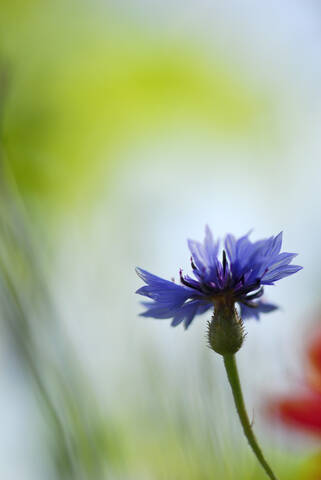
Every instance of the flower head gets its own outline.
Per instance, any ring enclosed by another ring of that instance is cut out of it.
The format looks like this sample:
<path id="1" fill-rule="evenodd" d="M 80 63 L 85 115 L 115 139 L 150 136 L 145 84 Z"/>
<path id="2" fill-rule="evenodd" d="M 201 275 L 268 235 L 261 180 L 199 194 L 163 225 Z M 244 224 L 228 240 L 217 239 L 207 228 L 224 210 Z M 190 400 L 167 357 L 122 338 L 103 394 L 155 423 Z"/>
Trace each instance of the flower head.
<path id="1" fill-rule="evenodd" d="M 214 310 L 222 302 L 239 305 L 241 318 L 246 319 L 252 317 L 258 319 L 260 313 L 266 313 L 275 310 L 277 306 L 261 301 L 265 285 L 273 285 L 275 281 L 297 272 L 303 267 L 289 264 L 297 254 L 281 252 L 282 234 L 262 240 L 251 242 L 247 234 L 238 239 L 229 233 L 226 237 L 220 261 L 219 256 L 220 242 L 214 240 L 208 225 L 205 231 L 205 238 L 203 243 L 189 240 L 188 244 L 191 254 L 191 265 L 194 276 L 184 275 L 180 269 L 180 285 L 154 275 L 140 268 L 135 269 L 146 285 L 135 292 L 147 297 L 151 300 L 143 303 L 147 309 L 141 316 L 163 319 L 172 318 L 171 326 L 176 326 L 184 321 L 185 329 L 190 325 L 195 316 L 203 313 L 214 306 Z"/>

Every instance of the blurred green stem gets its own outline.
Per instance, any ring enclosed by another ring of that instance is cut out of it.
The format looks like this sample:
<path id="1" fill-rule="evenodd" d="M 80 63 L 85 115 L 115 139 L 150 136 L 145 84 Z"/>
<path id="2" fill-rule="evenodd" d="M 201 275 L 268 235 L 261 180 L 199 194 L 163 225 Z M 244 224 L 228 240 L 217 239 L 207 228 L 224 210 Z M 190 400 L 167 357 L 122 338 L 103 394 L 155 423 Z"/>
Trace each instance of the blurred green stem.
<path id="1" fill-rule="evenodd" d="M 246 438 L 256 457 L 268 476 L 272 480 L 278 480 L 266 461 L 257 441 L 247 414 L 244 402 L 237 366 L 235 356 L 234 354 L 223 355 L 225 368 L 227 373 L 228 379 L 231 387 L 234 400 L 238 415 Z"/>

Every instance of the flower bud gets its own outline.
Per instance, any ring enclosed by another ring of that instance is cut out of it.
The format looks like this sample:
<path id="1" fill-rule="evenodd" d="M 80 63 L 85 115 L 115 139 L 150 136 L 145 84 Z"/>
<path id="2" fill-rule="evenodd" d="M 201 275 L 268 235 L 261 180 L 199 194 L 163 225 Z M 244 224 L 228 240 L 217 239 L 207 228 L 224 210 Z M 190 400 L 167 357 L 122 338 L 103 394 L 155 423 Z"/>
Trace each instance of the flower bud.
<path id="1" fill-rule="evenodd" d="M 215 304 L 214 313 L 211 322 L 209 322 L 208 335 L 209 344 L 210 348 L 221 355 L 234 354 L 241 348 L 245 336 L 243 323 L 233 303 L 217 302 Z"/>

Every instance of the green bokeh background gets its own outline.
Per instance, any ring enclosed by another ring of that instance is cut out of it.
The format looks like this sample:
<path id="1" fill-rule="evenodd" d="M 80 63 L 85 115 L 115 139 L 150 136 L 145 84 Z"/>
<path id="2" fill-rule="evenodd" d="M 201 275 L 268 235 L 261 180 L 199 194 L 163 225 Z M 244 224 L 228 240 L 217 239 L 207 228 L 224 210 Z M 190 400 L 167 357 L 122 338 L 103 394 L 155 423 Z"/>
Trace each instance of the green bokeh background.
<path id="1" fill-rule="evenodd" d="M 34 199 L 36 206 L 44 201 L 48 208 L 63 209 L 91 203 L 102 183 L 112 181 L 114 169 L 127 167 L 117 164 L 115 153 L 130 148 L 137 142 L 152 141 L 155 136 L 179 134 L 187 126 L 201 130 L 211 138 L 223 136 L 230 141 L 244 137 L 258 143 L 271 141 L 273 110 L 273 103 L 265 90 L 251 84 L 245 73 L 213 50 L 208 51 L 182 34 L 178 36 L 155 33 L 131 20 L 124 5 L 123 15 L 108 5 L 58 1 L 54 2 L 4 2 L 1 9 L 1 39 L 3 68 L 8 78 L 9 90 L 4 116 L 3 142 L 9 162 L 22 194 Z"/>
<path id="2" fill-rule="evenodd" d="M 99 277 L 95 267 L 110 269 L 118 301 L 130 305 L 134 284 L 126 281 L 123 274 L 133 275 L 132 263 L 144 258 L 154 248 L 161 264 L 168 252 L 159 253 L 156 242 L 149 247 L 133 231 L 140 226 L 128 204 L 137 196 L 143 204 L 152 203 L 153 217 L 161 222 L 169 213 L 153 194 L 137 185 L 136 171 L 159 171 L 159 146 L 173 141 L 188 147 L 190 136 L 209 146 L 223 146 L 235 152 L 228 160 L 231 171 L 250 170 L 258 186 L 269 169 L 280 169 L 280 183 L 287 179 L 289 166 L 280 164 L 284 145 L 278 95 L 268 83 L 257 78 L 232 55 L 224 55 L 224 49 L 183 28 L 177 30 L 151 25 L 147 18 L 134 16 L 130 2 L 40 1 L 5 1 L 1 3 L 0 22 L 1 134 L 1 288 L 4 349 L 10 350 L 9 365 L 13 362 L 17 369 L 8 374 L 13 384 L 23 384 L 23 391 L 33 399 L 23 415 L 31 418 L 33 447 L 26 464 L 30 478 L 152 480 L 259 479 L 264 477 L 248 449 L 236 422 L 229 428 L 236 412 L 223 400 L 230 397 L 227 385 L 215 374 L 204 345 L 200 346 L 202 369 L 196 373 L 199 383 L 185 395 L 169 374 L 153 341 L 147 346 L 133 333 L 134 326 L 127 332 L 137 343 L 138 360 L 129 360 L 126 368 L 111 367 L 120 378 L 118 392 L 105 372 L 100 382 L 92 378 L 85 354 L 77 346 L 61 311 L 64 306 L 72 318 L 77 316 L 77 301 L 58 303 L 56 291 L 61 281 L 54 276 L 64 262 L 58 258 L 64 247 L 68 254 L 79 246 L 79 258 L 86 257 L 93 270 L 85 273 L 79 265 L 65 263 L 61 278 L 79 267 L 78 278 L 84 280 L 86 295 L 90 296 L 90 275 Z M 268 439 L 268 433 L 263 431 L 268 454 L 282 479 L 313 478 L 310 454 L 296 452 Z M 125 246 L 124 257 L 119 261 L 119 252 L 107 251 L 105 259 L 98 258 L 87 234 L 92 227 L 92 220 L 101 209 L 106 212 L 106 222 L 113 242 Z M 220 156 L 212 156 L 200 162 L 200 171 L 214 179 L 218 176 L 236 210 L 240 198 L 234 198 L 230 186 L 229 165 L 222 178 Z M 176 172 L 183 168 L 188 172 L 199 159 L 164 163 L 167 177 L 184 183 L 185 177 Z M 126 345 L 115 343 L 105 334 L 106 356 L 126 352 Z M 131 383 L 131 362 L 135 365 L 143 382 L 135 388 Z M 112 385 L 113 393 L 107 401 L 99 392 L 101 382 Z M 97 313 L 89 308 L 86 314 L 92 330 L 96 330 Z M 3 473 L 13 479 L 20 478 L 12 461 Z M 103 306 L 107 320 L 116 314 L 107 297 Z M 226 429 L 217 430 L 217 421 L 225 407 Z M 169 368 L 180 376 L 184 374 L 183 365 Z M 148 151 L 148 160 L 136 157 L 141 150 Z M 158 225 L 144 222 L 145 233 Z M 137 319 L 132 310 L 128 316 L 133 326 Z M 119 314 L 116 322 L 125 324 L 125 315 Z M 166 231 L 173 231 L 173 219 L 165 226 Z M 126 227 L 118 220 L 122 213 L 126 216 Z M 254 192 L 250 202 L 249 213 L 256 201 Z M 192 193 L 202 195 L 202 183 Z M 121 178 L 133 178 L 122 187 Z M 109 290 L 107 282 L 96 289 Z M 179 234 L 172 232 L 172 246 Z M 269 205 L 268 194 L 261 204 Z M 72 243 L 63 247 L 66 236 Z M 130 397 L 124 386 L 131 385 Z M 125 200 L 119 197 L 123 187 Z M 236 223 L 241 215 L 234 213 Z M 164 189 L 164 199 L 170 194 Z"/>

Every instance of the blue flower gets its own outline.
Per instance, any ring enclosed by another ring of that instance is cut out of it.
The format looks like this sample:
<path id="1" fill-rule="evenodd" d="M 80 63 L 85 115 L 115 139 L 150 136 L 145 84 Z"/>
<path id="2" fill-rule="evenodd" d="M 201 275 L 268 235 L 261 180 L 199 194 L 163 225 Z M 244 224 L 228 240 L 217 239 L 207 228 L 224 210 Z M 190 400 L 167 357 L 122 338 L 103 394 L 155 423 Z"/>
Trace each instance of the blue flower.
<path id="1" fill-rule="evenodd" d="M 226 235 L 221 262 L 218 258 L 220 242 L 215 242 L 208 226 L 206 226 L 204 243 L 188 240 L 188 244 L 191 254 L 191 265 L 194 276 L 184 275 L 180 269 L 180 285 L 154 275 L 137 267 L 136 272 L 146 284 L 135 292 L 150 299 L 142 304 L 148 309 L 140 315 L 147 317 L 162 319 L 172 318 L 171 326 L 176 326 L 183 322 L 187 329 L 195 316 L 201 314 L 214 307 L 216 302 L 223 298 L 229 298 L 234 304 L 238 304 L 242 319 L 247 319 L 251 317 L 258 319 L 261 313 L 267 313 L 277 309 L 275 305 L 262 301 L 265 285 L 272 285 L 276 281 L 293 274 L 303 267 L 290 264 L 296 254 L 284 252 L 280 253 L 282 241 L 282 232 L 276 236 L 254 242 L 249 241 L 249 233 L 237 239 L 231 234 Z"/>

